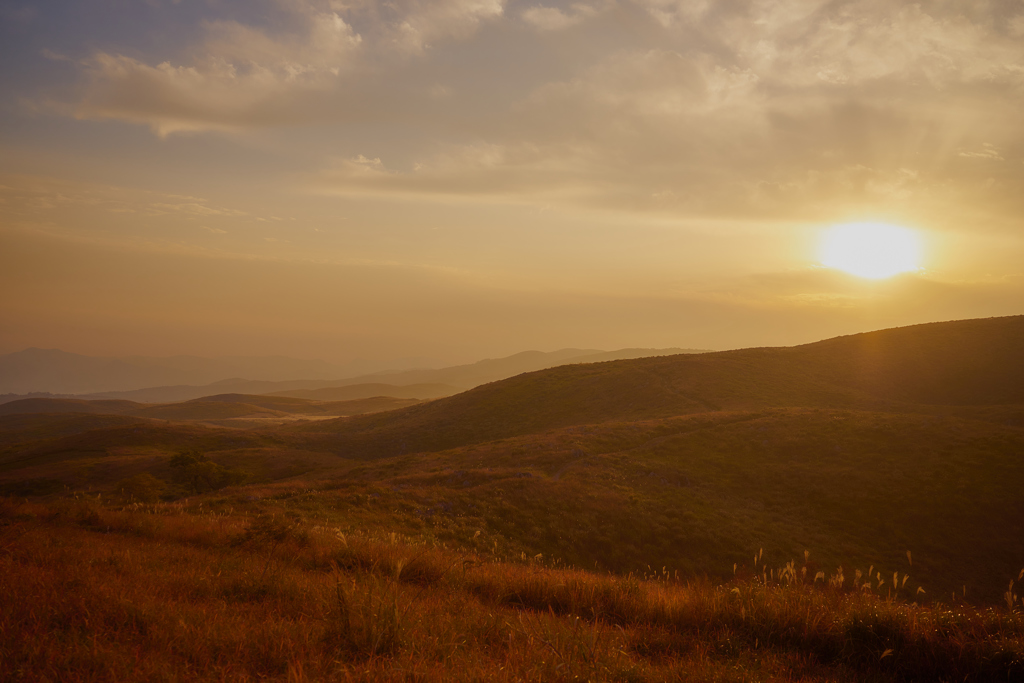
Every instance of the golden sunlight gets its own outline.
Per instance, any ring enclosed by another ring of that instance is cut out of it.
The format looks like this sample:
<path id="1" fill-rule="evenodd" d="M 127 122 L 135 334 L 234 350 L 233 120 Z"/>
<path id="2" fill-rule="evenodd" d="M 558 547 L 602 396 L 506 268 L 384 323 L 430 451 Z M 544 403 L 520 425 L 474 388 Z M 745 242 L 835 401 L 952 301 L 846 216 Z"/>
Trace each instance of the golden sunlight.
<path id="1" fill-rule="evenodd" d="M 920 268 L 920 239 L 915 231 L 902 227 L 883 223 L 862 222 L 836 225 L 826 231 L 821 242 L 819 256 L 824 266 L 869 279 L 883 279 L 900 273 L 916 271 Z"/>

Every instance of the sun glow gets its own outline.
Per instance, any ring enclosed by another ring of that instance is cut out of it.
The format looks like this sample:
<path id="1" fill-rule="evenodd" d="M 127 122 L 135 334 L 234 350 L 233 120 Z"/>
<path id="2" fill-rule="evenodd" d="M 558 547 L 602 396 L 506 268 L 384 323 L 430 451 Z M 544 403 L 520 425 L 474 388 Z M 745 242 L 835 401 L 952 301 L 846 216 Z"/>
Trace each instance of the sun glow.
<path id="1" fill-rule="evenodd" d="M 882 279 L 901 273 L 920 270 L 920 240 L 915 231 L 898 226 L 881 223 L 865 223 L 837 224 L 826 231 L 821 242 L 819 254 L 821 262 L 824 266 L 869 279 Z"/>

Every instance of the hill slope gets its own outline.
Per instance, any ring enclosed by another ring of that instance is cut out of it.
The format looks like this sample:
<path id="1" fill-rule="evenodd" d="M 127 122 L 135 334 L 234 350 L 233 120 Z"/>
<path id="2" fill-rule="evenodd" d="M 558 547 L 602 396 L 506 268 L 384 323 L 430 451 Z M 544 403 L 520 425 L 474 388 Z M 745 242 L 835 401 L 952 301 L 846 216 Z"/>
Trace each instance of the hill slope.
<path id="1" fill-rule="evenodd" d="M 749 410 L 774 407 L 816 407 L 906 411 L 925 406 L 1024 404 L 1024 316 L 1011 317 L 928 324 L 847 336 L 796 347 L 754 349 L 564 366 L 522 375 L 453 396 L 387 414 L 321 422 L 301 429 L 333 432 L 338 452 L 350 457 L 376 457 L 437 450 L 579 424 L 590 424 L 613 420 L 640 420 L 719 410 Z"/>
<path id="2" fill-rule="evenodd" d="M 563 349 L 555 352 L 528 351 L 504 358 L 483 360 L 476 363 L 445 368 L 379 372 L 355 376 L 339 372 L 334 380 L 306 379 L 277 381 L 244 379 L 246 367 L 240 366 L 234 377 L 199 386 L 188 384 L 171 384 L 131 390 L 109 390 L 87 393 L 82 389 L 61 389 L 58 393 L 79 393 L 73 398 L 129 400 L 150 403 L 178 402 L 223 393 L 265 394 L 346 387 L 356 385 L 372 384 L 388 386 L 429 385 L 446 385 L 439 393 L 436 387 L 413 397 L 406 392 L 392 393 L 392 389 L 367 395 L 363 392 L 330 400 L 365 398 L 381 395 L 403 398 L 427 399 L 450 394 L 483 384 L 526 372 L 552 367 L 566 363 L 591 363 L 615 359 L 681 353 L 698 353 L 702 351 L 681 349 L 624 349 L 611 352 L 577 349 Z M 77 367 L 73 362 L 68 367 L 58 366 L 52 372 L 57 377 L 73 377 Z M 32 373 L 28 373 L 28 378 L 17 391 L 41 391 L 24 386 L 51 386 L 45 382 L 31 383 Z M 97 362 L 89 366 L 91 374 L 102 373 L 101 359 L 86 359 Z M 117 364 L 110 366 L 111 377 L 120 377 L 124 368 Z M 3 377 L 4 357 L 0 357 L 0 381 Z M 186 377 L 180 374 L 168 376 L 180 381 Z M 19 397 L 8 395 L 0 399 L 12 400 Z M 321 398 L 314 396 L 295 395 L 304 398 Z M 305 376 L 298 372 L 291 376 Z M 323 375 L 319 372 L 307 376 Z"/>
<path id="3" fill-rule="evenodd" d="M 91 400 L 56 398 L 27 398 L 0 404 L 0 415 L 23 414 L 58 413 L 118 414 L 138 409 L 144 408 L 143 404 L 124 400 Z"/>
<path id="4" fill-rule="evenodd" d="M 117 480 L 140 473 L 171 478 L 169 458 L 182 450 L 198 449 L 221 466 L 243 468 L 268 489 L 225 490 L 222 507 L 246 506 L 253 496 L 279 498 L 290 511 L 349 533 L 372 528 L 458 547 L 498 549 L 512 557 L 542 553 L 580 566 L 625 571 L 664 566 L 686 573 L 726 578 L 762 547 L 776 567 L 809 551 L 822 566 L 907 572 L 932 595 L 968 592 L 969 598 L 994 603 L 1024 563 L 1024 511 L 1019 494 L 1024 476 L 1024 316 L 917 326 L 844 337 L 807 345 L 565 366 L 524 375 L 389 413 L 247 432 L 95 415 L 6 416 L 0 420 L 0 487 L 23 496 L 85 486 L 113 494 Z M 224 395 L 168 408 L 178 412 L 321 409 L 326 405 L 295 398 Z M 914 551 L 912 570 L 905 551 Z"/>
<path id="5" fill-rule="evenodd" d="M 337 385 L 344 385 L 377 381 L 385 381 L 392 384 L 403 384 L 442 383 L 466 389 L 508 378 L 520 374 L 570 364 L 587 364 L 615 360 L 669 355 L 706 353 L 706 350 L 688 349 L 626 349 L 610 352 L 569 348 L 551 352 L 527 351 L 503 358 L 482 360 L 475 363 L 432 370 L 412 370 L 355 377 Z"/>
<path id="6" fill-rule="evenodd" d="M 286 391 L 277 391 L 266 395 L 299 398 L 321 401 L 342 401 L 383 397 L 389 397 L 407 399 L 430 399 L 446 397 L 460 392 L 464 390 L 451 385 L 435 383 L 426 384 L 396 385 L 376 382 L 370 383 L 309 389 L 298 389 Z"/>
<path id="7" fill-rule="evenodd" d="M 931 594 L 948 595 L 966 585 L 972 597 L 994 603 L 1024 564 L 1024 503 L 1018 493 L 1024 478 L 1024 430 L 954 418 L 859 411 L 787 408 L 748 412 L 726 412 L 568 428 L 443 451 L 427 457 L 409 456 L 372 461 L 350 471 L 333 485 L 339 492 L 370 491 L 374 501 L 343 495 L 329 506 L 349 522 L 388 519 L 387 527 L 415 530 L 433 526 L 452 532 L 441 539 L 454 544 L 483 530 L 482 543 L 514 544 L 513 550 L 562 558 L 575 566 L 641 572 L 648 566 L 678 569 L 684 575 L 730 576 L 733 563 L 750 566 L 750 556 L 761 548 L 779 566 L 810 550 L 815 563 L 865 571 L 871 566 L 907 571 Z M 906 550 L 913 550 L 913 571 L 907 565 Z"/>

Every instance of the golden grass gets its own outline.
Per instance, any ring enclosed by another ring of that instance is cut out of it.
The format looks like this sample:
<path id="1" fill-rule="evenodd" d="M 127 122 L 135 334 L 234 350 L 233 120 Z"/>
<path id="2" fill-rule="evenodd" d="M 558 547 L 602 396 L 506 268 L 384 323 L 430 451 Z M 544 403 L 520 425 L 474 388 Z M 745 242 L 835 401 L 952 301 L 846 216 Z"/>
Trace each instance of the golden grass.
<path id="1" fill-rule="evenodd" d="M 135 505 L 117 510 L 82 498 L 39 503 L 0 502 L 0 662 L 4 679 L 39 681 L 210 680 L 301 680 L 698 681 L 1021 680 L 1024 675 L 1024 621 L 1018 611 L 915 606 L 835 580 L 842 571 L 828 570 L 831 581 L 813 581 L 795 562 L 719 586 L 706 581 L 681 582 L 666 571 L 623 577 L 541 566 L 540 561 L 500 562 L 490 556 L 409 543 L 394 534 L 340 533 L 292 514 L 250 515 L 212 513 L 175 504 Z"/>
<path id="2" fill-rule="evenodd" d="M 198 449 L 221 467 L 251 472 L 251 487 L 222 494 L 221 506 L 256 508 L 244 502 L 248 497 L 273 497 L 277 508 L 295 509 L 344 529 L 377 527 L 480 551 L 495 546 L 507 557 L 542 554 L 577 566 L 625 573 L 663 564 L 688 576 L 732 577 L 732 565 L 750 565 L 750 554 L 763 544 L 776 567 L 814 547 L 816 560 L 832 567 L 852 557 L 887 568 L 910 574 L 909 591 L 925 588 L 924 599 L 963 598 L 965 584 L 972 603 L 1003 604 L 1008 581 L 1021 565 L 1022 499 L 1024 431 L 1013 427 L 931 416 L 779 408 L 753 413 L 720 413 L 637 422 L 581 426 L 432 453 L 360 462 L 331 453 L 329 436 L 202 429 L 182 425 L 148 424 L 95 430 L 50 441 L 28 443 L 0 451 L 0 495 L 35 496 L 89 489 L 106 497 L 122 492 L 146 499 L 161 486 L 140 486 L 133 477 L 149 474 L 167 484 L 157 498 L 193 495 L 175 484 L 170 459 L 183 450 Z"/>

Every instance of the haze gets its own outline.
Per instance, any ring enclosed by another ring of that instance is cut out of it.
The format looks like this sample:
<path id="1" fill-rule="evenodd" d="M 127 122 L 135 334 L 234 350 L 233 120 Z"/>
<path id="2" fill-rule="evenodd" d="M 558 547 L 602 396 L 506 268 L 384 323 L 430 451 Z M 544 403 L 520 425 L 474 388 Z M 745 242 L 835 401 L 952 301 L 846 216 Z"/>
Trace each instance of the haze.
<path id="1" fill-rule="evenodd" d="M 938 320 L 1019 314 L 1024 296 L 1024 127 L 1024 7 L 1021 3 L 733 2 L 614 1 L 540 4 L 500 0 L 201 2 L 102 2 L 5 2 L 0 9 L 0 354 L 33 346 L 96 355 L 286 355 L 329 360 L 423 356 L 455 364 L 529 349 L 657 347 L 724 348 L 800 343 L 863 330 Z M 922 247 L 919 269 L 872 281 L 822 265 L 820 243 L 831 225 L 885 223 L 913 230 Z"/>

